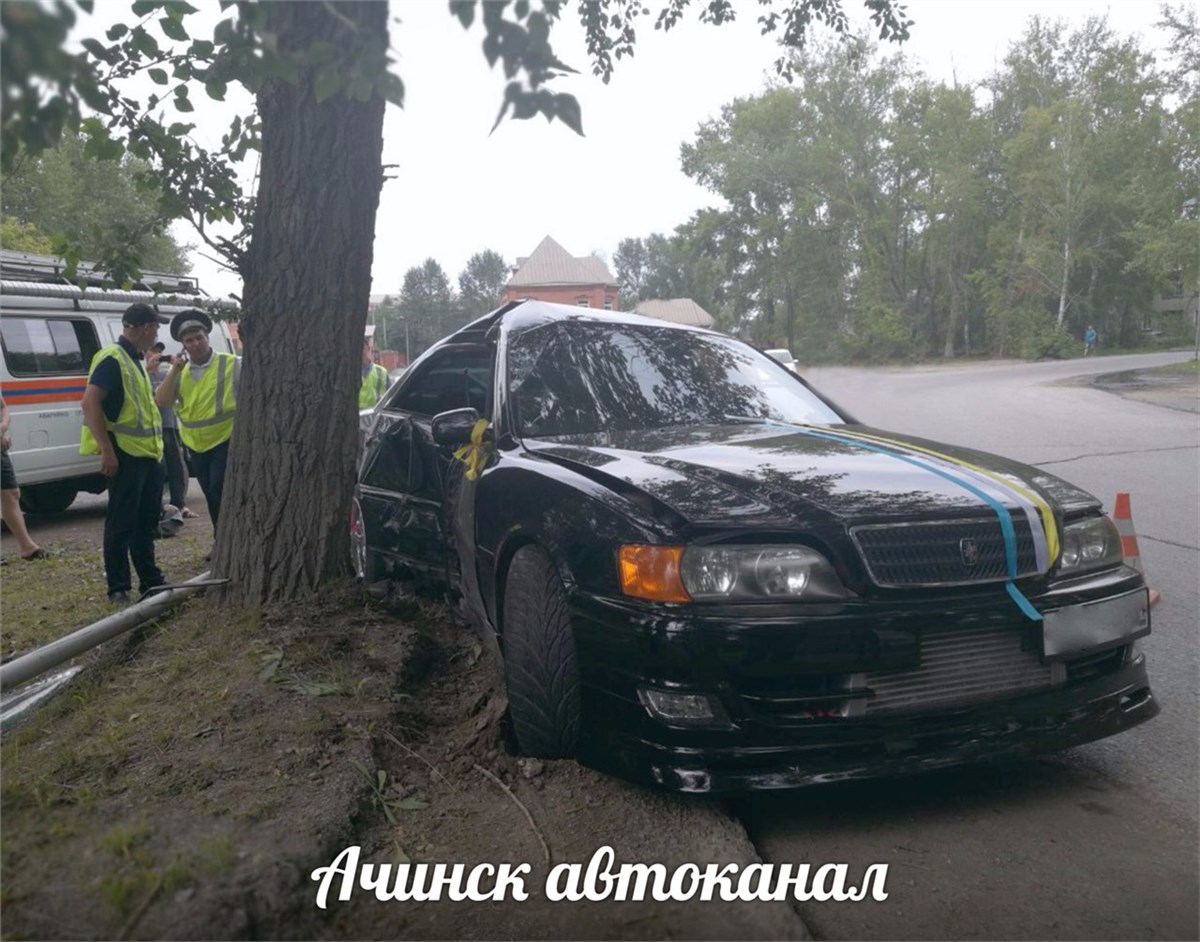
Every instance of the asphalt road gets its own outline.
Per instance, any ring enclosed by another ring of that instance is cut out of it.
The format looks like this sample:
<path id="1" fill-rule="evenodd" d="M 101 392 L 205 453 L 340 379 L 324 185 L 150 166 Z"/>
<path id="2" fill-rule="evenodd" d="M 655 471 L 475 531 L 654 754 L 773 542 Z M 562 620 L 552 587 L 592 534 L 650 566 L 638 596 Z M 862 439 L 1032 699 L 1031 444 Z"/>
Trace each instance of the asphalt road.
<path id="1" fill-rule="evenodd" d="M 1197 805 L 1200 798 L 1200 658 L 1197 643 L 1200 614 L 1200 418 L 1194 413 L 1130 400 L 1068 380 L 1073 376 L 1140 368 L 1189 358 L 1183 353 L 1058 362 L 876 370 L 827 369 L 805 372 L 810 381 L 864 423 L 998 452 L 1052 471 L 1100 496 L 1110 510 L 1117 491 L 1130 491 L 1135 525 L 1150 582 L 1164 593 L 1145 644 L 1151 680 L 1164 712 L 1151 722 L 1116 737 L 1047 758 L 892 780 L 818 787 L 788 794 L 757 796 L 737 806 L 765 860 L 773 862 L 849 862 L 852 874 L 875 862 L 890 864 L 886 902 L 805 903 L 798 906 L 815 937 L 832 939 L 1200 939 Z"/>

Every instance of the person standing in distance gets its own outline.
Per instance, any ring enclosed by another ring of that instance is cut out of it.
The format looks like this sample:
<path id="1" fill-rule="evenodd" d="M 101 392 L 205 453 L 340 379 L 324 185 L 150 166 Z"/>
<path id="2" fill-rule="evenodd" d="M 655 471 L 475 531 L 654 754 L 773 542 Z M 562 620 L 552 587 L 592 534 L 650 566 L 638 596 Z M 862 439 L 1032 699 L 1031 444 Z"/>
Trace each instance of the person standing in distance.
<path id="1" fill-rule="evenodd" d="M 172 357 L 170 372 L 154 394 L 157 404 L 164 407 L 174 405 L 180 438 L 191 452 L 193 468 L 205 496 L 215 533 L 218 523 L 230 442 L 236 409 L 236 390 L 240 377 L 241 359 L 229 353 L 218 353 L 211 348 L 209 337 L 213 326 L 211 318 L 201 310 L 191 309 L 175 315 L 171 322 L 171 336 L 182 344 L 187 353 Z"/>
<path id="2" fill-rule="evenodd" d="M 387 371 L 382 365 L 374 363 L 373 358 L 372 341 L 371 337 L 364 337 L 363 343 L 362 366 L 362 377 L 359 394 L 358 403 L 360 409 L 372 408 L 382 397 L 388 388 L 389 380 Z"/>
<path id="3" fill-rule="evenodd" d="M 155 343 L 160 323 L 168 322 L 147 303 L 135 303 L 125 310 L 122 320 L 123 330 L 116 343 L 100 348 L 91 361 L 88 381 L 81 404 L 84 417 L 80 453 L 100 455 L 100 470 L 108 479 L 108 502 L 104 532 L 103 552 L 109 602 L 127 605 L 131 588 L 130 560 L 138 574 L 142 594 L 167 582 L 155 559 L 154 533 L 161 513 L 164 475 L 161 463 L 163 452 L 161 416 L 154 399 L 151 384 L 144 367 L 143 354 Z"/>
<path id="4" fill-rule="evenodd" d="M 17 540 L 21 558 L 25 560 L 36 560 L 48 558 L 49 554 L 34 542 L 28 532 L 20 505 L 20 491 L 15 473 L 9 454 L 11 442 L 8 434 L 11 416 L 2 395 L 0 395 L 0 507 L 3 521 Z"/>

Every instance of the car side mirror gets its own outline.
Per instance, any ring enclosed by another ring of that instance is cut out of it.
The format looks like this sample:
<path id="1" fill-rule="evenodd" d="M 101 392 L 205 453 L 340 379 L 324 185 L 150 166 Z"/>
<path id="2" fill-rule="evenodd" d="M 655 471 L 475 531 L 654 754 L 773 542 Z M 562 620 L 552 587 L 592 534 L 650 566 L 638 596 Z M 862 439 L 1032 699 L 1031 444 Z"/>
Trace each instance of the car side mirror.
<path id="1" fill-rule="evenodd" d="M 443 412 L 433 417 L 431 425 L 432 436 L 436 445 L 443 447 L 458 447 L 469 443 L 473 429 L 480 416 L 475 408 L 462 408 Z"/>

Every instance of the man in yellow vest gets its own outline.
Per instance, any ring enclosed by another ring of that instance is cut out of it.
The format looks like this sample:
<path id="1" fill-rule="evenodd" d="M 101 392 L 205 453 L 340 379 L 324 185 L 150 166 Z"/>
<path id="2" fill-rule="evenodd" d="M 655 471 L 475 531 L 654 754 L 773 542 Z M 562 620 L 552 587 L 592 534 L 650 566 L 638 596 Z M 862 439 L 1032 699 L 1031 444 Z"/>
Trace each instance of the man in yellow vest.
<path id="1" fill-rule="evenodd" d="M 79 451 L 100 456 L 100 470 L 108 479 L 108 502 L 104 533 L 103 552 L 109 602 L 128 605 L 131 583 L 130 560 L 137 572 L 143 596 L 149 589 L 167 582 L 155 559 L 154 534 L 161 513 L 163 488 L 161 415 L 154 401 L 151 384 L 144 367 L 143 354 L 156 341 L 159 325 L 168 321 L 146 303 L 135 303 L 124 311 L 122 336 L 114 343 L 100 349 L 91 360 L 88 383 L 81 403 L 84 420 Z"/>
<path id="2" fill-rule="evenodd" d="M 373 362 L 372 340 L 370 337 L 364 337 L 363 346 L 362 371 L 362 378 L 359 394 L 359 409 L 371 408 L 380 400 L 387 389 L 389 382 L 387 370 L 381 365 Z"/>
<path id="3" fill-rule="evenodd" d="M 236 408 L 236 391 L 240 378 L 241 360 L 232 354 L 213 351 L 209 339 L 213 324 L 210 317 L 201 310 L 191 309 L 175 315 L 171 322 L 171 336 L 182 344 L 186 353 L 172 357 L 170 371 L 154 394 L 158 406 L 174 406 L 179 435 L 192 457 L 192 466 L 206 500 L 214 531 L 217 527 L 230 442 Z"/>

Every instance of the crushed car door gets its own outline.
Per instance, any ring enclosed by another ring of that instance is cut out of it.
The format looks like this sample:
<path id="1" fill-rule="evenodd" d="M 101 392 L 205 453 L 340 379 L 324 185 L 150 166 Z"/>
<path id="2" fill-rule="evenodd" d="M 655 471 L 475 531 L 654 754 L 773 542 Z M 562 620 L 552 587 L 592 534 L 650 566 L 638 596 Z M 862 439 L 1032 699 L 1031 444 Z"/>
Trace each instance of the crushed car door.
<path id="1" fill-rule="evenodd" d="M 417 435 L 413 416 L 382 414 L 371 438 L 379 442 L 371 451 L 361 476 L 360 499 L 372 547 L 379 552 L 409 566 L 425 570 L 430 548 L 421 544 L 428 536 L 432 521 L 436 521 L 439 507 L 419 495 L 425 490 L 424 467 L 420 450 L 413 445 Z"/>
<path id="2" fill-rule="evenodd" d="M 487 417 L 495 347 L 489 344 L 456 344 L 440 349 L 405 386 L 393 406 L 408 414 L 412 432 L 411 445 L 420 470 L 414 477 L 404 525 L 409 531 L 402 539 L 414 555 L 412 564 L 435 575 L 439 569 L 452 587 L 458 585 L 461 562 L 451 537 L 452 525 L 446 514 L 447 489 L 461 471 L 451 449 L 438 446 L 432 438 L 432 418 L 443 412 L 470 407 Z"/>

